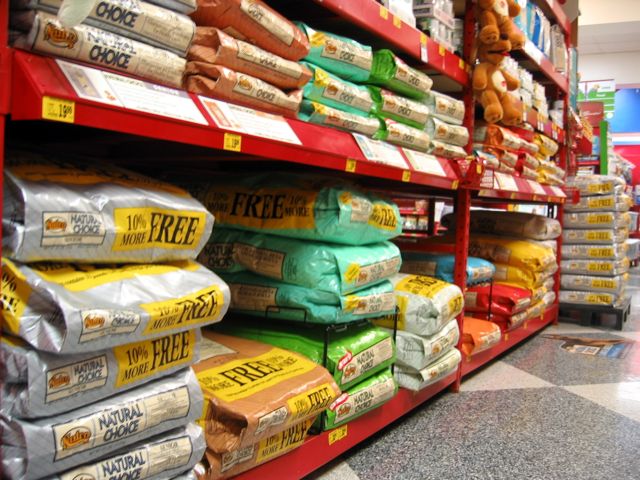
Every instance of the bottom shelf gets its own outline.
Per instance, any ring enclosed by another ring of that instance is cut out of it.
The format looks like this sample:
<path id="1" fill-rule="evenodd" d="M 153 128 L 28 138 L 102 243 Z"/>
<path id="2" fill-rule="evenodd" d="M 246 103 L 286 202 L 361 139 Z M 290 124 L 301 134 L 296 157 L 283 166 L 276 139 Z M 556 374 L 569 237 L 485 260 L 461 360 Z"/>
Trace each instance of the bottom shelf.
<path id="1" fill-rule="evenodd" d="M 347 435 L 336 441 L 334 432 L 340 431 L 341 427 L 333 430 L 309 437 L 301 447 L 287 454 L 252 469 L 234 478 L 241 479 L 279 479 L 277 480 L 299 479 L 325 465 L 346 451 L 380 430 L 445 389 L 455 383 L 456 377 L 455 373 L 418 392 L 414 392 L 404 389 L 399 389 L 398 394 L 382 407 L 371 411 L 359 418 L 348 423 L 340 433 Z"/>
<path id="2" fill-rule="evenodd" d="M 544 316 L 530 320 L 526 322 L 520 327 L 508 332 L 504 333 L 501 342 L 490 349 L 479 353 L 467 359 L 463 359 L 461 368 L 463 377 L 491 361 L 503 353 L 550 324 L 556 320 L 558 315 L 558 305 L 556 304 L 547 309 Z"/>

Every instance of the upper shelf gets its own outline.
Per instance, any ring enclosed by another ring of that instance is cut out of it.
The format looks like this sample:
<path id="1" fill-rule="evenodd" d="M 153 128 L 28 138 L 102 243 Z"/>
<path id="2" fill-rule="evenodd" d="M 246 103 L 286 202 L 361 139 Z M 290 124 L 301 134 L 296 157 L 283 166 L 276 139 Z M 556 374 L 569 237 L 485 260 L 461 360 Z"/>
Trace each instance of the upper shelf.
<path id="1" fill-rule="evenodd" d="M 530 65 L 525 65 L 528 67 L 533 67 L 533 69 L 539 71 L 549 80 L 555 84 L 561 91 L 567 94 L 569 89 L 569 81 L 567 76 L 559 72 L 548 58 L 544 55 L 542 51 L 535 46 L 528 38 L 522 51 L 529 61 Z"/>
<path id="2" fill-rule="evenodd" d="M 570 33 L 571 27 L 571 23 L 562 8 L 561 1 L 564 3 L 564 0 L 537 0 L 536 3 L 550 20 L 555 20 L 558 25 L 562 28 L 565 34 Z"/>
<path id="3" fill-rule="evenodd" d="M 481 198 L 489 198 L 505 200 L 512 200 L 524 202 L 547 203 L 556 203 L 561 204 L 566 202 L 566 195 L 562 188 L 555 186 L 543 185 L 533 180 L 527 179 L 496 171 L 486 170 L 480 184 L 480 189 L 477 195 Z"/>
<path id="4" fill-rule="evenodd" d="M 469 86 L 470 82 L 469 74 L 470 68 L 460 57 L 449 51 L 422 32 L 404 22 L 374 0 L 314 0 L 314 1 L 361 28 L 375 34 L 391 44 L 394 48 L 423 62 L 438 72 L 452 79 L 464 87 Z"/>

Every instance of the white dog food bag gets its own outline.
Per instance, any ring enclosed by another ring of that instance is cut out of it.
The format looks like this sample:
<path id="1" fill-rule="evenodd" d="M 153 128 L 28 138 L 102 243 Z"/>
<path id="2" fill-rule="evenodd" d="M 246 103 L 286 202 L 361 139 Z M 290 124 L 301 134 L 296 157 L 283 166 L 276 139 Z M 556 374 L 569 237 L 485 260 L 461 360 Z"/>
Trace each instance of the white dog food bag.
<path id="1" fill-rule="evenodd" d="M 400 386 L 413 391 L 418 391 L 437 382 L 442 379 L 455 372 L 461 360 L 461 354 L 456 348 L 452 348 L 443 356 L 423 369 L 417 370 L 407 367 L 397 365 L 394 374 Z"/>
<path id="2" fill-rule="evenodd" d="M 399 330 L 396 333 L 396 346 L 397 352 L 396 365 L 401 365 L 420 370 L 434 362 L 457 344 L 460 336 L 458 325 L 455 319 L 449 322 L 439 331 L 434 335 L 426 337 Z"/>

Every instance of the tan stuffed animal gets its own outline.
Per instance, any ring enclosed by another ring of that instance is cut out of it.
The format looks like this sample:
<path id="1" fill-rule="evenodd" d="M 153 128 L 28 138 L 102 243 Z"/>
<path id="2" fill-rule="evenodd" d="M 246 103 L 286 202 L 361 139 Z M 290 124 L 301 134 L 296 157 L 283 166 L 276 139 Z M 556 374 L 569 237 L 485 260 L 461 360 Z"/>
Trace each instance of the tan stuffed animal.
<path id="1" fill-rule="evenodd" d="M 510 41 L 512 47 L 507 50 L 515 49 L 513 50 L 523 49 L 525 42 L 525 36 L 518 30 L 513 22 L 512 17 L 519 15 L 521 8 L 515 0 L 479 0 L 478 4 L 480 11 L 478 18 L 480 27 L 479 38 L 482 43 L 491 44 L 502 38 Z"/>
<path id="2" fill-rule="evenodd" d="M 493 44 L 489 45 L 480 43 L 477 54 L 480 62 L 475 68 L 473 74 L 472 85 L 477 97 L 484 109 L 484 119 L 489 123 L 496 123 L 500 121 L 507 125 L 518 125 L 522 119 L 522 111 L 515 104 L 509 92 L 519 88 L 519 81 L 501 68 L 502 61 L 508 52 L 509 40 L 499 40 Z"/>

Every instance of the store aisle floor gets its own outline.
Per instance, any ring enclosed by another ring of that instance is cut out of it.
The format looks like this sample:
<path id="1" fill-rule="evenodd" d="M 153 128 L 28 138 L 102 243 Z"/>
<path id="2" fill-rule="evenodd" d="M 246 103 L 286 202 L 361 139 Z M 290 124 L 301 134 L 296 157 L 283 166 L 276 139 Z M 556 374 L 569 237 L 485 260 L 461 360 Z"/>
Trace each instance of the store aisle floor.
<path id="1" fill-rule="evenodd" d="M 460 394 L 444 393 L 310 477 L 309 480 L 465 479 L 469 480 L 520 479 L 544 480 L 579 479 L 640 479 L 640 271 L 637 267 L 632 273 L 629 292 L 632 296 L 632 315 L 622 332 L 602 327 L 588 328 L 566 323 L 551 327 L 463 382 Z M 560 347 L 569 339 L 544 338 L 544 335 L 632 341 L 624 358 L 609 358 L 570 352 Z"/>

